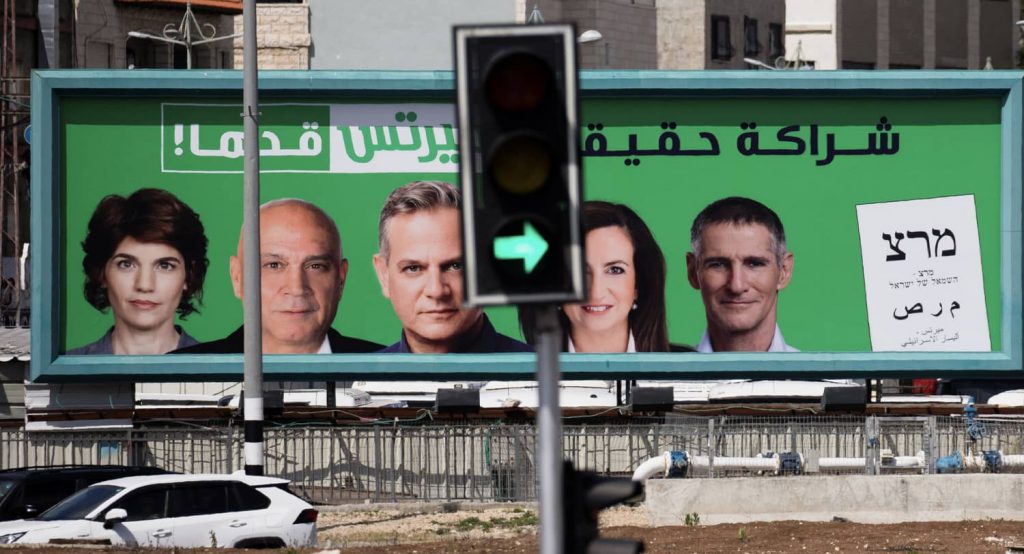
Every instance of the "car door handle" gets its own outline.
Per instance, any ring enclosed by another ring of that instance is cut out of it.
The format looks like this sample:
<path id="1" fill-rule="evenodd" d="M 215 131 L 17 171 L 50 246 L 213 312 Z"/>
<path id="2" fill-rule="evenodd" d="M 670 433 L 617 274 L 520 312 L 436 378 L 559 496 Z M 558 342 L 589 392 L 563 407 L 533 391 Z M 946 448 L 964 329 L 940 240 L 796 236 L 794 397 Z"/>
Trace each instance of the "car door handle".
<path id="1" fill-rule="evenodd" d="M 172 532 L 169 530 L 165 530 L 161 529 L 154 532 L 153 536 L 157 538 L 164 538 L 172 535 Z"/>
<path id="2" fill-rule="evenodd" d="M 238 528 L 243 527 L 247 525 L 247 522 L 243 521 L 235 521 L 231 523 L 230 522 L 229 527 L 234 528 Z"/>

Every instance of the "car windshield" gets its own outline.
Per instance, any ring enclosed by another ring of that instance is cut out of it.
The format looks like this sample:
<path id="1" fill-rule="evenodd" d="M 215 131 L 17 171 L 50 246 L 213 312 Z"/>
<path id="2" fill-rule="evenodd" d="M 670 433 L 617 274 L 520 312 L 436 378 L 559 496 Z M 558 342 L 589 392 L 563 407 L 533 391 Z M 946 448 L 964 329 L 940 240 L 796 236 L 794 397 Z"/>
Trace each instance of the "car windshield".
<path id="1" fill-rule="evenodd" d="M 56 520 L 69 520 L 82 519 L 100 505 L 124 489 L 123 487 L 108 485 L 94 485 L 81 490 L 42 513 L 37 519 L 49 521 Z"/>

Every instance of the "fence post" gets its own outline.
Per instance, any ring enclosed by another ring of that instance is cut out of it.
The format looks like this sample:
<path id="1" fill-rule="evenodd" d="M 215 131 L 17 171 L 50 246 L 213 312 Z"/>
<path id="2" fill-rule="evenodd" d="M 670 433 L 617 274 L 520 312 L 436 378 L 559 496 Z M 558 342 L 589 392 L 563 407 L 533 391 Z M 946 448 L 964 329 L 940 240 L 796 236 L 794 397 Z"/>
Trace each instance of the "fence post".
<path id="1" fill-rule="evenodd" d="M 451 428 L 449 425 L 445 425 L 443 438 L 444 444 L 444 472 L 445 494 L 445 501 L 451 501 L 451 469 L 450 465 L 451 453 Z"/>
<path id="2" fill-rule="evenodd" d="M 234 428 L 229 426 L 224 436 L 223 446 L 224 448 L 223 459 L 226 466 L 226 473 L 230 474 L 234 472 L 233 457 L 234 450 L 233 447 L 233 442 Z"/>
<path id="3" fill-rule="evenodd" d="M 872 415 L 867 417 L 865 423 L 865 475 L 876 475 L 880 474 L 880 424 L 877 416 Z"/>
<path id="4" fill-rule="evenodd" d="M 380 490 L 382 483 L 381 474 L 383 469 L 382 466 L 382 452 L 383 450 L 381 442 L 382 440 L 380 426 L 374 426 L 374 436 L 375 468 L 376 468 L 375 475 L 374 497 L 376 502 L 380 502 L 381 497 Z"/>
<path id="5" fill-rule="evenodd" d="M 936 464 L 939 453 L 939 449 L 937 433 L 937 420 L 936 416 L 927 416 L 925 423 L 925 435 L 923 438 L 923 444 L 926 458 L 927 474 L 936 474 Z"/>
<path id="6" fill-rule="evenodd" d="M 714 477 L 714 463 L 716 447 L 715 432 L 715 417 L 708 418 L 708 432 L 707 436 L 709 465 L 708 466 L 708 477 Z"/>

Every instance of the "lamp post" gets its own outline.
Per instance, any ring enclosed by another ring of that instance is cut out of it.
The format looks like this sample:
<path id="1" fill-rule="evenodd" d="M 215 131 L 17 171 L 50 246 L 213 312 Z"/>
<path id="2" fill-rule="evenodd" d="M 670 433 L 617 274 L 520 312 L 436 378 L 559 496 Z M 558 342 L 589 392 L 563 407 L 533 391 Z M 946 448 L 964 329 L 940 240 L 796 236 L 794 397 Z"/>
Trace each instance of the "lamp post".
<path id="1" fill-rule="evenodd" d="M 134 38 L 141 38 L 155 40 L 171 44 L 180 45 L 186 47 L 186 69 L 192 69 L 192 46 L 204 44 L 241 37 L 241 32 L 228 36 L 216 37 L 217 28 L 211 23 L 200 24 L 193 14 L 191 0 L 186 3 L 186 12 L 176 28 L 172 22 L 165 25 L 162 32 L 163 37 L 139 31 L 129 31 L 128 36 Z"/>

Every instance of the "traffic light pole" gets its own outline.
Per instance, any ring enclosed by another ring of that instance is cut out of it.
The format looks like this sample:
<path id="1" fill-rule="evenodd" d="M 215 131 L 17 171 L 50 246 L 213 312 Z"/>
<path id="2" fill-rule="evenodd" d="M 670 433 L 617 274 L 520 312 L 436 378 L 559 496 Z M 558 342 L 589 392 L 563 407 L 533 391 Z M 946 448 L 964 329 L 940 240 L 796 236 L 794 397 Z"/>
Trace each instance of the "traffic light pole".
<path id="1" fill-rule="evenodd" d="M 559 357 L 562 339 L 559 320 L 555 305 L 541 305 L 537 311 L 537 337 L 536 341 L 538 396 L 539 404 L 537 420 L 538 428 L 537 448 L 539 461 L 540 539 L 540 554 L 561 554 L 564 548 L 563 481 L 562 428 L 559 400 L 559 386 L 560 380 Z"/>

